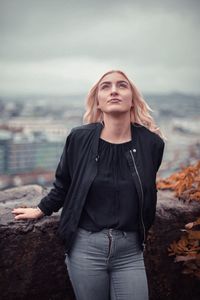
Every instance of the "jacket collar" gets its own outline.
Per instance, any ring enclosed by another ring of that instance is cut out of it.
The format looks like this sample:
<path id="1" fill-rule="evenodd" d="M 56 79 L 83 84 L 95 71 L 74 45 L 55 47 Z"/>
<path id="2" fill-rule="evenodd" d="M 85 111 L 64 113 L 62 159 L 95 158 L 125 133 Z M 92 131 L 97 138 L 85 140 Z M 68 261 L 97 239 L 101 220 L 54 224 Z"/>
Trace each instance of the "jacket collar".
<path id="1" fill-rule="evenodd" d="M 102 122 L 98 122 L 97 124 L 96 122 L 96 127 L 95 131 L 93 144 L 92 147 L 92 151 L 94 155 L 95 158 L 98 157 L 98 148 L 99 140 L 101 133 L 102 130 L 104 126 Z M 137 128 L 143 126 L 139 124 L 134 122 L 135 123 L 131 123 L 131 129 L 132 143 L 132 147 L 133 149 L 137 147 L 137 143 L 138 129 L 140 128 Z"/>

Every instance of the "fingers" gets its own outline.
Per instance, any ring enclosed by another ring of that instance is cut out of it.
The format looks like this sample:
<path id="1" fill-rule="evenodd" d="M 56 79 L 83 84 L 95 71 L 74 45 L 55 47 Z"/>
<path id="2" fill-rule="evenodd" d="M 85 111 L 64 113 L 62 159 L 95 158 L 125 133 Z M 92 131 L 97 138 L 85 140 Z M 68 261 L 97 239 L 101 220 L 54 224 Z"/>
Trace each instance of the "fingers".
<path id="1" fill-rule="evenodd" d="M 15 214 L 15 218 L 16 220 L 21 219 L 26 219 L 30 218 L 29 214 L 28 213 L 28 208 L 24 208 L 20 207 L 22 208 L 14 208 L 12 211 L 13 214 Z"/>
<path id="2" fill-rule="evenodd" d="M 193 222 L 186 224 L 185 227 L 187 229 L 192 229 L 193 225 Z"/>
<path id="3" fill-rule="evenodd" d="M 21 219 L 26 219 L 26 215 L 22 214 L 20 214 L 16 216 L 15 217 L 16 220 Z"/>
<path id="4" fill-rule="evenodd" d="M 16 216 L 15 217 L 16 220 L 23 219 L 31 219 L 31 217 L 26 215 L 27 214 L 20 214 Z"/>
<path id="5" fill-rule="evenodd" d="M 24 219 L 36 219 L 42 216 L 44 214 L 36 208 L 32 208 L 28 207 L 29 208 L 18 207 L 20 208 L 14 208 L 12 211 L 12 212 L 15 216 L 15 220 Z"/>
<path id="6" fill-rule="evenodd" d="M 25 213 L 26 209 L 24 208 L 14 208 L 12 211 L 12 213 L 17 214 Z"/>

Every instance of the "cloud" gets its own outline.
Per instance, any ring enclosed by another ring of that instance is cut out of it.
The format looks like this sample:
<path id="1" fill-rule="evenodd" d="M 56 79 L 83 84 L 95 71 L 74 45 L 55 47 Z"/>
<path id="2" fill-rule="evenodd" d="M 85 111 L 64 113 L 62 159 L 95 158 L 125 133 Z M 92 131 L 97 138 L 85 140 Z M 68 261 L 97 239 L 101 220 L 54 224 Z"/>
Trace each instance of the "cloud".
<path id="1" fill-rule="evenodd" d="M 0 93 L 4 95 L 9 94 L 32 94 L 30 93 L 39 94 L 46 94 L 51 93 L 60 95 L 85 93 L 101 74 L 111 68 L 111 64 L 85 57 L 72 57 L 69 59 L 64 59 L 44 60 L 36 62 L 8 62 L 0 63 L 0 68 L 2 71 L 0 74 Z"/>
<path id="2" fill-rule="evenodd" d="M 14 1 L 0 1 L 1 8 L 0 29 L 0 62 L 3 67 L 0 74 L 1 82 L 0 91 L 5 92 L 9 88 L 13 92 L 21 89 L 25 81 L 30 90 L 52 91 L 63 93 L 77 87 L 77 81 L 79 87 L 77 91 L 85 90 L 79 86 L 87 86 L 105 70 L 112 68 L 122 68 L 133 76 L 145 90 L 160 91 L 181 90 L 187 92 L 200 92 L 199 82 L 199 42 L 197 31 L 199 24 L 199 11 L 200 5 L 199 1 L 137 1 L 104 1 L 96 2 L 87 0 L 83 1 L 54 1 L 48 0 L 39 1 L 18 0 Z M 66 81 L 66 76 L 70 78 L 70 86 L 64 85 Z"/>
<path id="3" fill-rule="evenodd" d="M 99 79 L 102 74 L 111 69 L 123 69 L 138 87 L 142 92 L 158 92 L 183 91 L 183 86 L 187 87 L 186 92 L 195 93 L 199 92 L 198 87 L 199 79 L 198 81 L 199 69 L 180 69 L 172 71 L 159 65 L 155 66 L 141 66 L 122 63 L 118 63 L 114 60 L 108 61 L 97 59 L 93 59 L 89 57 L 73 57 L 66 59 L 67 58 L 33 62 L 20 62 L 0 63 L 0 67 L 1 71 L 0 76 L 0 95 L 41 94 L 55 94 L 61 95 L 72 94 L 86 94 L 93 84 Z M 196 91 L 194 88 L 196 86 Z"/>

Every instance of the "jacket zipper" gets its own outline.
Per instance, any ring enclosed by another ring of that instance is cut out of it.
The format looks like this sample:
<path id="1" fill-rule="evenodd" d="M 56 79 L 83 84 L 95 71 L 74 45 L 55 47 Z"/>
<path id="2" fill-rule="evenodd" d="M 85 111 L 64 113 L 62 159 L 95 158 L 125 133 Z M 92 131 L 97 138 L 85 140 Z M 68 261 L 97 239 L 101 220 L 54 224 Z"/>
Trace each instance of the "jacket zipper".
<path id="1" fill-rule="evenodd" d="M 133 161 L 137 176 L 138 176 L 139 181 L 142 195 L 142 199 L 141 212 L 141 219 L 143 228 L 144 236 L 142 244 L 144 251 L 146 246 L 145 241 L 146 236 L 145 232 L 145 229 L 143 217 L 143 212 L 142 214 L 143 209 L 143 205 L 144 199 L 143 201 L 144 196 L 143 191 L 141 180 L 137 169 L 134 156 L 132 152 L 132 150 L 129 150 Z"/>

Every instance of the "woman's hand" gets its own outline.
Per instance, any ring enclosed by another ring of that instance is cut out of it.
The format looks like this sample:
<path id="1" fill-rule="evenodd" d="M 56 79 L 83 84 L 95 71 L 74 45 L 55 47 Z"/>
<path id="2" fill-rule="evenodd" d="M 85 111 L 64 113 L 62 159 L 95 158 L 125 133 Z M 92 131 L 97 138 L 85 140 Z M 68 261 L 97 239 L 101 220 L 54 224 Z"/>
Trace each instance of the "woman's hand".
<path id="1" fill-rule="evenodd" d="M 40 207 L 34 208 L 25 208 L 22 207 L 18 208 L 14 208 L 12 211 L 12 212 L 15 216 L 16 221 L 17 220 L 22 219 L 36 219 L 41 217 L 45 215 L 44 214 L 39 208 Z"/>
<path id="2" fill-rule="evenodd" d="M 194 225 L 194 223 L 192 222 L 188 223 L 185 225 L 186 230 L 187 229 L 192 229 Z"/>

